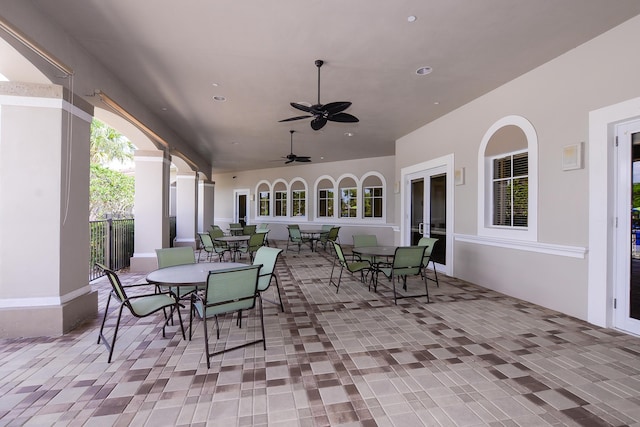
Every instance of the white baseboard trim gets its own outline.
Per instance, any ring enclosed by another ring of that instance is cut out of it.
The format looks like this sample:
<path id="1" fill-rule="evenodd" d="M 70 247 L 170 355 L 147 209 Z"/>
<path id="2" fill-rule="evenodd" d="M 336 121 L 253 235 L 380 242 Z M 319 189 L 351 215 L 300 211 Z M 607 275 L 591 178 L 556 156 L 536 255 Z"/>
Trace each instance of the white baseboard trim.
<path id="1" fill-rule="evenodd" d="M 516 240 L 506 239 L 493 237 L 456 234 L 454 236 L 455 241 L 505 248 L 552 255 L 584 259 L 588 249 L 584 247 L 561 245 L 537 242 Z"/>

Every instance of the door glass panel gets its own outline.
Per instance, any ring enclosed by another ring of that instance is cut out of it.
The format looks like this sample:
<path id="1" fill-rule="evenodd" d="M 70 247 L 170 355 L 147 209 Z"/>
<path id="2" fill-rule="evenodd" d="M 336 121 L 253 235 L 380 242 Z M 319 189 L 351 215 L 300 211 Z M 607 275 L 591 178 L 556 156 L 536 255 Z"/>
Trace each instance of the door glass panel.
<path id="1" fill-rule="evenodd" d="M 430 198 L 429 225 L 430 229 L 426 230 L 425 235 L 432 238 L 437 238 L 438 242 L 435 247 L 432 256 L 433 260 L 437 263 L 445 265 L 446 261 L 446 173 L 441 175 L 435 175 L 430 177 Z"/>
<path id="2" fill-rule="evenodd" d="M 632 137 L 632 191 L 631 198 L 632 204 L 630 213 L 631 219 L 631 260 L 630 264 L 631 268 L 630 275 L 629 300 L 629 317 L 640 320 L 640 133 L 635 133 Z"/>
<path id="3" fill-rule="evenodd" d="M 424 180 L 422 179 L 411 180 L 411 245 L 417 245 L 418 242 L 423 235 L 423 229 L 422 231 L 424 216 Z"/>

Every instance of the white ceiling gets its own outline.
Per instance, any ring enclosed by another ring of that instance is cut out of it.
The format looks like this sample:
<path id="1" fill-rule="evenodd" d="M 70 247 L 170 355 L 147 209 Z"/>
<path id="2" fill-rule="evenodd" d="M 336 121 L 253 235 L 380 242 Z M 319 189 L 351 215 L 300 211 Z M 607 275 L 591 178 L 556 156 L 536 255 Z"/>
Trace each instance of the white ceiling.
<path id="1" fill-rule="evenodd" d="M 398 138 L 640 13 L 640 0 L 288 0 L 133 0 L 30 0 L 111 70 L 139 99 L 212 164 L 216 172 L 281 166 L 289 150 L 289 129 L 295 129 L 294 153 L 309 156 L 316 162 L 393 155 Z M 321 102 L 350 101 L 354 104 L 345 111 L 361 119 L 357 124 L 329 122 L 321 131 L 312 131 L 308 119 L 281 124 L 279 120 L 304 114 L 290 106 L 289 102 L 317 102 L 317 78 L 316 59 L 322 59 Z M 433 66 L 432 74 L 418 77 L 415 72 L 421 66 Z M 225 96 L 227 102 L 215 102 L 212 96 Z M 412 14 L 418 18 L 412 24 L 406 19 Z"/>

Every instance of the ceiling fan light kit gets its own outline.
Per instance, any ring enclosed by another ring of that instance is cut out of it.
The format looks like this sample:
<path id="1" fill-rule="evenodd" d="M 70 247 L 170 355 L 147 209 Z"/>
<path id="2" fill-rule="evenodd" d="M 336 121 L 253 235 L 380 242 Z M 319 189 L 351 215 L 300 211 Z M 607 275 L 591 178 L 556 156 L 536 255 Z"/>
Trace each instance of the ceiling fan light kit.
<path id="1" fill-rule="evenodd" d="M 290 102 L 290 106 L 309 114 L 306 115 L 293 117 L 281 120 L 278 122 L 285 122 L 299 120 L 308 118 L 312 118 L 310 125 L 314 131 L 322 129 L 328 121 L 347 123 L 354 123 L 359 122 L 358 118 L 343 111 L 350 107 L 352 103 L 347 101 L 337 102 L 333 102 L 323 105 L 320 101 L 320 70 L 325 61 L 320 60 L 316 60 L 315 64 L 318 70 L 318 95 L 317 104 L 309 106 L 301 103 Z"/>

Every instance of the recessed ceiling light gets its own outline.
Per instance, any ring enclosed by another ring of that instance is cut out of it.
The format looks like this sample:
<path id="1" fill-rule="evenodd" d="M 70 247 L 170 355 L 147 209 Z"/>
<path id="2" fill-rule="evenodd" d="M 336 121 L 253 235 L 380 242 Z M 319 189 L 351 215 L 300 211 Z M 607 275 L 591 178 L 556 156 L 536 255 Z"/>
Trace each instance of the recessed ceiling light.
<path id="1" fill-rule="evenodd" d="M 162 107 L 161 110 L 163 111 L 167 111 L 168 110 L 167 107 Z"/>
<path id="2" fill-rule="evenodd" d="M 235 141 L 231 143 L 233 144 L 231 145 L 239 145 L 239 142 Z"/>
<path id="3" fill-rule="evenodd" d="M 219 84 L 214 82 L 213 84 L 212 82 L 212 86 L 214 87 L 218 87 L 219 85 Z"/>
<path id="4" fill-rule="evenodd" d="M 354 134 L 355 133 L 349 132 L 345 132 L 344 135 L 348 137 L 352 137 Z"/>
<path id="5" fill-rule="evenodd" d="M 439 101 L 435 101 L 434 104 L 434 105 L 438 105 L 441 103 Z"/>
<path id="6" fill-rule="evenodd" d="M 413 15 L 409 15 L 411 16 L 408 16 L 407 21 L 410 23 L 412 23 L 416 21 L 417 19 L 417 17 Z"/>
<path id="7" fill-rule="evenodd" d="M 425 67 L 421 67 L 416 70 L 416 74 L 421 75 L 426 75 L 430 74 L 433 70 L 432 67 L 428 66 L 423 66 Z"/>
<path id="8" fill-rule="evenodd" d="M 223 96 L 214 96 L 213 98 L 215 101 L 222 102 L 226 101 L 226 98 Z"/>

